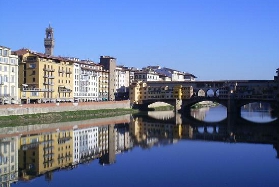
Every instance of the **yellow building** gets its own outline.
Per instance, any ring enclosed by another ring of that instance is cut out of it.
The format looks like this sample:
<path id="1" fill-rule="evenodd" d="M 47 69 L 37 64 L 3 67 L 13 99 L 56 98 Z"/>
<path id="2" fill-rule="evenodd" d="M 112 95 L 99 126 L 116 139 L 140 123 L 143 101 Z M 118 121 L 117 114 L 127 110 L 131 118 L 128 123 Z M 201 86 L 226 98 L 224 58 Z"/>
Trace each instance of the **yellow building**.
<path id="1" fill-rule="evenodd" d="M 193 93 L 193 87 L 191 86 L 184 86 L 180 85 L 168 84 L 168 82 L 164 82 L 161 84 L 157 86 L 151 86 L 147 84 L 149 83 L 139 81 L 137 82 L 133 82 L 130 86 L 130 98 L 131 104 L 142 104 L 144 99 L 145 100 L 154 100 L 163 101 L 166 99 L 176 99 L 180 100 L 185 99 L 189 99 L 192 97 Z"/>
<path id="2" fill-rule="evenodd" d="M 19 149 L 18 153 L 19 157 L 18 166 L 19 164 L 19 170 L 21 171 L 20 176 L 23 180 L 29 180 L 39 175 L 44 174 L 53 170 L 66 167 L 73 163 L 73 130 L 65 130 L 61 131 L 57 130 L 53 132 L 45 132 L 34 134 L 22 135 L 19 140 Z"/>
<path id="3" fill-rule="evenodd" d="M 108 99 L 109 85 L 109 71 L 104 69 L 103 66 L 98 66 L 99 68 L 99 89 L 98 98 L 99 96 L 98 100 L 101 101 L 110 100 Z"/>
<path id="4" fill-rule="evenodd" d="M 64 58 L 58 57 L 49 56 L 44 54 L 33 52 L 27 49 L 23 49 L 13 52 L 19 56 L 19 83 L 20 91 L 19 96 L 22 103 L 33 103 L 56 102 L 74 102 L 73 93 L 73 86 L 74 78 L 72 75 L 73 67 L 73 61 Z"/>

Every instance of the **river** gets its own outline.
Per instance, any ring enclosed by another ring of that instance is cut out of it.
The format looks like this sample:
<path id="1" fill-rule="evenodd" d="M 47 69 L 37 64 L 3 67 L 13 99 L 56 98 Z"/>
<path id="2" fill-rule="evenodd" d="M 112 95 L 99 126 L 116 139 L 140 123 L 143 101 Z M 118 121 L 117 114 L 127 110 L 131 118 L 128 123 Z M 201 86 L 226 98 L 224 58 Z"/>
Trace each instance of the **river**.
<path id="1" fill-rule="evenodd" d="M 279 161 L 278 157 L 279 145 L 279 125 L 269 115 L 267 111 L 256 111 L 243 110 L 240 118 L 228 119 L 226 113 L 226 108 L 221 106 L 210 108 L 204 108 L 192 111 L 190 115 L 176 115 L 171 111 L 151 112 L 145 115 L 131 117 L 127 116 L 101 120 L 90 120 L 75 122 L 67 122 L 59 124 L 9 128 L 1 129 L 0 156 L 0 165 L 1 185 L 14 187 L 75 186 L 110 186 L 132 187 L 143 186 L 177 187 L 194 186 L 235 187 L 244 186 L 263 187 L 261 186 L 279 187 Z"/>

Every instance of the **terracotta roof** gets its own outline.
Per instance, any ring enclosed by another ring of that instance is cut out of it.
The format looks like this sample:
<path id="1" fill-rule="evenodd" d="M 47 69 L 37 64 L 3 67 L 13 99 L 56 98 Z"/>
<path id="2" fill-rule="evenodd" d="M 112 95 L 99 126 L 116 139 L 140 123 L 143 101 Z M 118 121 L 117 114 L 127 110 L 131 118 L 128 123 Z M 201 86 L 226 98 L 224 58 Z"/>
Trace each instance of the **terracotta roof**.
<path id="1" fill-rule="evenodd" d="M 13 51 L 12 54 L 18 55 L 18 56 L 26 54 L 30 52 L 30 50 L 25 48 L 23 48 L 16 51 Z"/>

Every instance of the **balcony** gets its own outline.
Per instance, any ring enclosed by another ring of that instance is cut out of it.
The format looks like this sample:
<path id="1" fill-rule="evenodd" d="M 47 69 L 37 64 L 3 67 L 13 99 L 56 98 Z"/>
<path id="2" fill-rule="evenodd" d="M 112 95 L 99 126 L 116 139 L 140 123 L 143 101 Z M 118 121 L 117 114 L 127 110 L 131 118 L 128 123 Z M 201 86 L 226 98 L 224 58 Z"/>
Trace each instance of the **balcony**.
<path id="1" fill-rule="evenodd" d="M 59 86 L 58 88 L 58 92 L 68 93 L 72 92 L 71 88 L 63 86 Z"/>
<path id="2" fill-rule="evenodd" d="M 25 87 L 21 90 L 24 92 L 53 92 L 53 90 L 52 89 L 48 89 L 36 88 L 31 88 Z"/>
<path id="3" fill-rule="evenodd" d="M 55 72 L 55 69 L 47 68 L 43 68 L 43 71 L 50 72 Z"/>
<path id="4" fill-rule="evenodd" d="M 10 97 L 12 95 L 8 94 L 0 94 L 0 97 Z"/>
<path id="5" fill-rule="evenodd" d="M 25 144 L 27 145 L 22 145 L 21 149 L 24 150 L 33 149 L 39 146 L 40 142 L 33 142 L 35 143 Z"/>
<path id="6" fill-rule="evenodd" d="M 72 71 L 68 70 L 66 70 L 66 74 L 72 74 Z"/>

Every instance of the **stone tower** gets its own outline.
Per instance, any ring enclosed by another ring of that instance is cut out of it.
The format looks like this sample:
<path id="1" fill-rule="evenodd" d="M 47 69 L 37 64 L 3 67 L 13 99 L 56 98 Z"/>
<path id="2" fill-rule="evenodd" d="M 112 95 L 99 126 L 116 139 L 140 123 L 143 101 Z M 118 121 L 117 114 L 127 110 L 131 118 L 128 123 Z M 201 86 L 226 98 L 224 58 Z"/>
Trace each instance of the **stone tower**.
<path id="1" fill-rule="evenodd" d="M 44 39 L 45 53 L 47 55 L 53 56 L 51 55 L 53 55 L 54 45 L 55 41 L 54 40 L 53 34 L 54 30 L 53 29 L 50 25 L 50 23 L 48 28 L 46 28 L 46 35 Z"/>
<path id="2" fill-rule="evenodd" d="M 105 70 L 107 70 L 109 71 L 109 75 L 108 96 L 108 100 L 112 101 L 115 100 L 115 91 L 116 93 L 115 86 L 115 82 L 116 78 L 115 76 L 116 62 L 116 58 L 108 56 L 100 56 L 100 65 L 103 65 Z"/>

